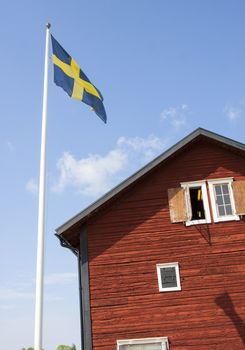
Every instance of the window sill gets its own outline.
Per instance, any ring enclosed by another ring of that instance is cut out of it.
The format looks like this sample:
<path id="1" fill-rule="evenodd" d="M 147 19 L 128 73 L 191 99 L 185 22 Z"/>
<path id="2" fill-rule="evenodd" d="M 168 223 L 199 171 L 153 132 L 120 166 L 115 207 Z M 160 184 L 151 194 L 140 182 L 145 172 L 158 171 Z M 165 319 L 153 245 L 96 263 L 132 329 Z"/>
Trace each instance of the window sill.
<path id="1" fill-rule="evenodd" d="M 229 221 L 239 221 L 240 219 L 238 215 L 233 215 L 229 216 L 216 218 L 214 218 L 214 223 L 224 222 Z"/>
<path id="2" fill-rule="evenodd" d="M 159 292 L 172 292 L 181 291 L 181 287 L 175 287 L 171 288 L 159 289 Z"/>
<path id="3" fill-rule="evenodd" d="M 207 224 L 211 223 L 211 220 L 202 219 L 200 220 L 186 221 L 185 224 L 187 226 L 198 225 L 203 224 Z"/>

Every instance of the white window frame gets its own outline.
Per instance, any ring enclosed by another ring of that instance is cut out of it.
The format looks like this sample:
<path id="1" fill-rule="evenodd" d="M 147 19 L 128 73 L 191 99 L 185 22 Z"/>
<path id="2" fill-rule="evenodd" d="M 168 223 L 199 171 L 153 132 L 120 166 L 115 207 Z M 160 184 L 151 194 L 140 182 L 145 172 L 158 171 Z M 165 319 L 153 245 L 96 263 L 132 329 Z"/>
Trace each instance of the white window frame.
<path id="1" fill-rule="evenodd" d="M 162 263 L 156 264 L 157 273 L 159 290 L 160 292 L 179 291 L 181 290 L 180 276 L 179 267 L 179 263 L 177 262 L 174 262 L 170 263 Z M 161 272 L 161 268 L 165 268 L 168 267 L 174 267 L 176 272 L 176 276 L 177 286 L 175 287 L 163 288 L 162 285 Z"/>
<path id="2" fill-rule="evenodd" d="M 208 180 L 208 184 L 210 197 L 211 205 L 212 205 L 213 219 L 215 223 L 219 222 L 230 221 L 234 221 L 234 220 L 238 221 L 240 220 L 239 216 L 235 213 L 235 205 L 233 192 L 232 187 L 233 177 L 228 177 L 230 178 L 224 178 L 214 179 Z M 233 214 L 231 215 L 218 216 L 218 213 L 216 203 L 214 185 L 216 185 L 217 184 L 227 184 L 228 186 L 231 204 Z"/>
<path id="3" fill-rule="evenodd" d="M 200 181 L 184 182 L 180 183 L 181 187 L 185 189 L 185 195 L 187 214 L 189 220 L 186 221 L 186 226 L 196 225 L 203 224 L 211 223 L 211 218 L 208 199 L 206 181 L 202 180 Z M 194 188 L 198 186 L 200 186 L 202 190 L 202 197 L 204 208 L 205 215 L 205 219 L 195 220 L 191 220 L 192 213 L 190 196 L 189 191 L 190 188 Z"/>
<path id="4" fill-rule="evenodd" d="M 155 343 L 160 343 L 161 345 L 161 350 L 169 350 L 169 345 L 168 338 L 166 337 L 156 337 L 152 338 L 148 338 L 136 339 L 120 340 L 117 340 L 117 350 L 122 350 L 122 346 L 125 345 L 145 345 Z"/>

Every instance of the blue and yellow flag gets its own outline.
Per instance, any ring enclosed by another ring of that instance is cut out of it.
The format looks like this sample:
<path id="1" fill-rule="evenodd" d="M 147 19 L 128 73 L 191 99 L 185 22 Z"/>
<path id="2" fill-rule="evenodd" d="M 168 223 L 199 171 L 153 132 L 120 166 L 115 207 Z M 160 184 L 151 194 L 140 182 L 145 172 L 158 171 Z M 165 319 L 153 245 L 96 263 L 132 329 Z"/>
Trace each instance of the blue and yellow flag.
<path id="1" fill-rule="evenodd" d="M 51 34 L 53 52 L 54 76 L 54 80 L 55 84 L 63 88 L 67 93 L 70 97 L 80 100 L 90 106 L 101 119 L 106 123 L 107 118 L 105 109 L 103 103 L 103 98 L 101 94 L 97 88 L 93 85 L 87 77 L 82 71 L 76 62 L 62 47 Z"/>

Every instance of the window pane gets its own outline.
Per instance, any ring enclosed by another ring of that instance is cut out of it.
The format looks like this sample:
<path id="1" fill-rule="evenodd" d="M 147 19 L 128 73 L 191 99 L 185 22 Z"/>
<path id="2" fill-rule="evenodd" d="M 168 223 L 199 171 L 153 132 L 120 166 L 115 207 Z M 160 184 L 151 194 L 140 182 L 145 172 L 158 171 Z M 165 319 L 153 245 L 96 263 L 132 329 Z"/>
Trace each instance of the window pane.
<path id="1" fill-rule="evenodd" d="M 224 208 L 226 208 L 226 215 L 232 215 L 233 214 L 232 211 L 231 205 L 228 205 Z"/>
<path id="2" fill-rule="evenodd" d="M 217 195 L 221 195 L 222 194 L 221 190 L 221 186 L 219 185 L 215 185 L 216 196 Z"/>
<path id="3" fill-rule="evenodd" d="M 177 287 L 176 271 L 175 267 L 165 267 L 167 268 L 162 268 L 160 269 L 162 285 L 162 288 L 166 288 Z"/>
<path id="4" fill-rule="evenodd" d="M 230 198 L 229 194 L 225 194 L 227 195 L 224 195 L 224 203 L 226 204 L 230 204 Z"/>
<path id="5" fill-rule="evenodd" d="M 229 193 L 228 186 L 229 185 L 226 184 L 222 185 L 222 188 L 223 194 L 228 194 Z"/>
<path id="6" fill-rule="evenodd" d="M 218 196 L 216 197 L 217 201 L 218 206 L 219 205 L 223 205 L 224 204 L 223 197 L 222 196 Z"/>
<path id="7" fill-rule="evenodd" d="M 216 204 L 218 215 L 220 218 L 222 216 L 233 215 L 233 210 L 231 204 L 231 200 L 230 195 L 229 186 L 227 183 L 223 183 L 223 184 L 214 185 L 215 191 L 215 196 Z"/>
<path id="8" fill-rule="evenodd" d="M 219 216 L 224 216 L 225 215 L 225 211 L 224 206 L 218 206 L 218 212 Z"/>

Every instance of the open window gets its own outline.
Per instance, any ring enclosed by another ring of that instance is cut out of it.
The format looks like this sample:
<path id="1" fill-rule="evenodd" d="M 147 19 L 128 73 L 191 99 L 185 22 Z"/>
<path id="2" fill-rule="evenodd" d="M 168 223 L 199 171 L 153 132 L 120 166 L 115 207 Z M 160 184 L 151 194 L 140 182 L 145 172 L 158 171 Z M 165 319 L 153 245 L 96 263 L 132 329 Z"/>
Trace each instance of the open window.
<path id="1" fill-rule="evenodd" d="M 169 350 L 168 338 L 166 337 L 157 337 L 155 338 L 136 339 L 124 340 L 118 340 L 117 343 L 117 350 Z"/>
<path id="2" fill-rule="evenodd" d="M 181 222 L 185 222 L 187 226 L 198 224 L 210 223 L 211 221 L 210 213 L 209 209 L 207 191 L 205 181 L 196 181 L 194 182 L 189 182 L 181 183 L 181 187 L 177 188 L 173 188 L 168 190 L 168 194 L 170 214 L 171 222 L 174 223 Z"/>
<path id="3" fill-rule="evenodd" d="M 207 190 L 205 181 L 193 181 L 195 182 L 181 183 L 181 187 L 185 190 L 185 199 L 187 215 L 187 219 L 186 224 L 187 226 L 192 225 L 210 223 L 211 219 L 209 207 L 208 200 Z"/>

